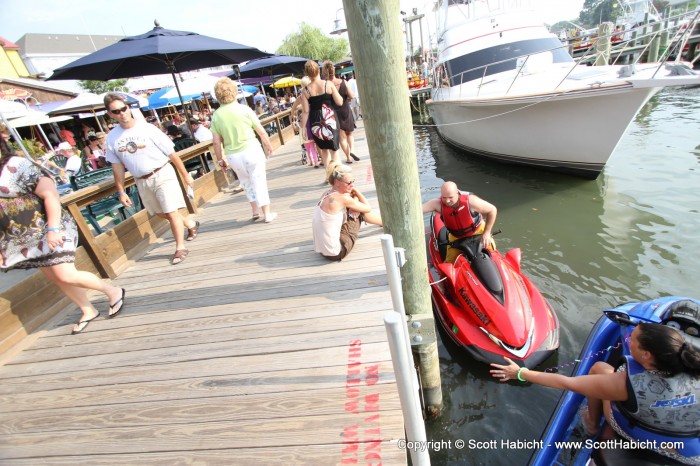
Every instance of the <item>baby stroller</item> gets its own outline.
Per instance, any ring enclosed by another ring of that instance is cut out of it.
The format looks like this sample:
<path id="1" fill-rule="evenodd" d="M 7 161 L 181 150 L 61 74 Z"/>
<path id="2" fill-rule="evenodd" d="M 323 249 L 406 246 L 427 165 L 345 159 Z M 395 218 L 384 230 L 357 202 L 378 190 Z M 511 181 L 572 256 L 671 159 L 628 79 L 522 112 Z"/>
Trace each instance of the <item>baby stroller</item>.
<path id="1" fill-rule="evenodd" d="M 304 144 L 301 144 L 301 150 L 302 148 L 301 157 L 301 163 L 302 165 L 306 165 L 308 163 L 307 152 L 306 148 Z"/>

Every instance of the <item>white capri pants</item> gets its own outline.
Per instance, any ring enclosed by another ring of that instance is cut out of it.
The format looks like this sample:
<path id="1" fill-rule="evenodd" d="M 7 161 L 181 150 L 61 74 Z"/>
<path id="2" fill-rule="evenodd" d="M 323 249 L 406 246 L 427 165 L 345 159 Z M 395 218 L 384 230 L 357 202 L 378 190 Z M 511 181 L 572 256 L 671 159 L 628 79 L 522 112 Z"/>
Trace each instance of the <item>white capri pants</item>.
<path id="1" fill-rule="evenodd" d="M 258 206 L 265 206 L 270 204 L 269 196 L 266 178 L 266 158 L 262 147 L 258 144 L 253 144 L 239 152 L 232 154 L 226 154 L 227 161 L 238 177 L 240 184 L 243 188 L 249 201 L 252 202 L 257 202 Z"/>

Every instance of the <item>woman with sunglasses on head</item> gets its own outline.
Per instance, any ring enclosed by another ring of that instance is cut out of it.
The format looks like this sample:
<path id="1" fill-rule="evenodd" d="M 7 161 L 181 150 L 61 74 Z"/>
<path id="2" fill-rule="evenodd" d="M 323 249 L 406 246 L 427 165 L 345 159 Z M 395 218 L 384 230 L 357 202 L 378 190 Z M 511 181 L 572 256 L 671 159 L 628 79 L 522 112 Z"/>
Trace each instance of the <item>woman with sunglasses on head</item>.
<path id="1" fill-rule="evenodd" d="M 78 271 L 74 266 L 76 243 L 78 239 L 77 227 L 71 216 L 62 208 L 53 176 L 26 158 L 16 155 L 4 139 L 0 138 L 0 269 L 4 272 L 14 269 L 28 269 L 37 268 L 82 310 L 82 317 L 72 330 L 73 335 L 82 332 L 90 322 L 101 314 L 90 303 L 86 293 L 87 289 L 102 292 L 107 298 L 110 304 L 108 317 L 113 317 L 123 309 L 125 290 L 108 284 L 93 274 L 85 271 Z"/>
<path id="2" fill-rule="evenodd" d="M 374 211 L 360 191 L 355 188 L 351 168 L 333 160 L 327 168 L 328 182 L 333 188 L 325 192 L 315 209 L 312 224 L 315 251 L 320 253 L 329 260 L 339 261 L 346 257 L 352 249 L 358 236 L 361 222 L 383 226 L 380 215 Z"/>
<path id="3" fill-rule="evenodd" d="M 520 367 L 506 357 L 507 365 L 491 364 L 494 368 L 489 372 L 502 382 L 516 379 L 558 389 L 570 390 L 587 397 L 588 409 L 582 413 L 583 428 L 592 436 L 597 435 L 603 415 L 614 432 L 607 430 L 603 435 L 603 439 L 613 438 L 615 433 L 629 440 L 641 441 L 645 440 L 644 426 L 649 426 L 649 431 L 672 437 L 676 436 L 697 442 L 700 428 L 700 351 L 684 339 L 681 333 L 668 326 L 655 323 L 639 323 L 631 333 L 629 342 L 630 354 L 621 366 L 616 368 L 607 363 L 599 361 L 593 365 L 587 376 L 569 377 L 558 374 L 533 371 Z M 685 464 L 700 464 L 700 456 L 686 457 L 674 450 L 659 449 L 655 451 Z M 623 427 L 638 426 L 627 430 Z"/>

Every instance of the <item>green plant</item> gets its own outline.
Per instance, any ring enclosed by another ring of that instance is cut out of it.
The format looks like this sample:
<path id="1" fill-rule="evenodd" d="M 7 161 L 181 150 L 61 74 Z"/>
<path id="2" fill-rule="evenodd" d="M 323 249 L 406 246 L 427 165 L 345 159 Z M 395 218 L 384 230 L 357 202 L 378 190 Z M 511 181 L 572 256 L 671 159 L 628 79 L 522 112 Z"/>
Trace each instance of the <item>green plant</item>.
<path id="1" fill-rule="evenodd" d="M 42 149 L 43 145 L 34 139 L 26 139 L 22 138 L 22 143 L 30 155 L 33 159 L 37 159 L 43 156 L 44 152 Z M 18 152 L 22 152 L 21 147 L 17 143 L 13 141 L 10 145 L 14 150 Z"/>

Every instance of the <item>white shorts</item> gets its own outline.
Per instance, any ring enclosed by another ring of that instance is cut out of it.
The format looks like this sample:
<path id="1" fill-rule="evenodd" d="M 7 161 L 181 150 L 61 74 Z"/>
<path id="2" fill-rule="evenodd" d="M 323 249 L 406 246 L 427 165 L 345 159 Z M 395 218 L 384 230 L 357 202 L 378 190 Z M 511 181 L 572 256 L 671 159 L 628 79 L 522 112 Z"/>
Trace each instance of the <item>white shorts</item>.
<path id="1" fill-rule="evenodd" d="M 150 215 L 154 215 L 160 213 L 171 213 L 187 206 L 173 166 L 169 163 L 147 179 L 135 179 L 143 205 Z"/>

